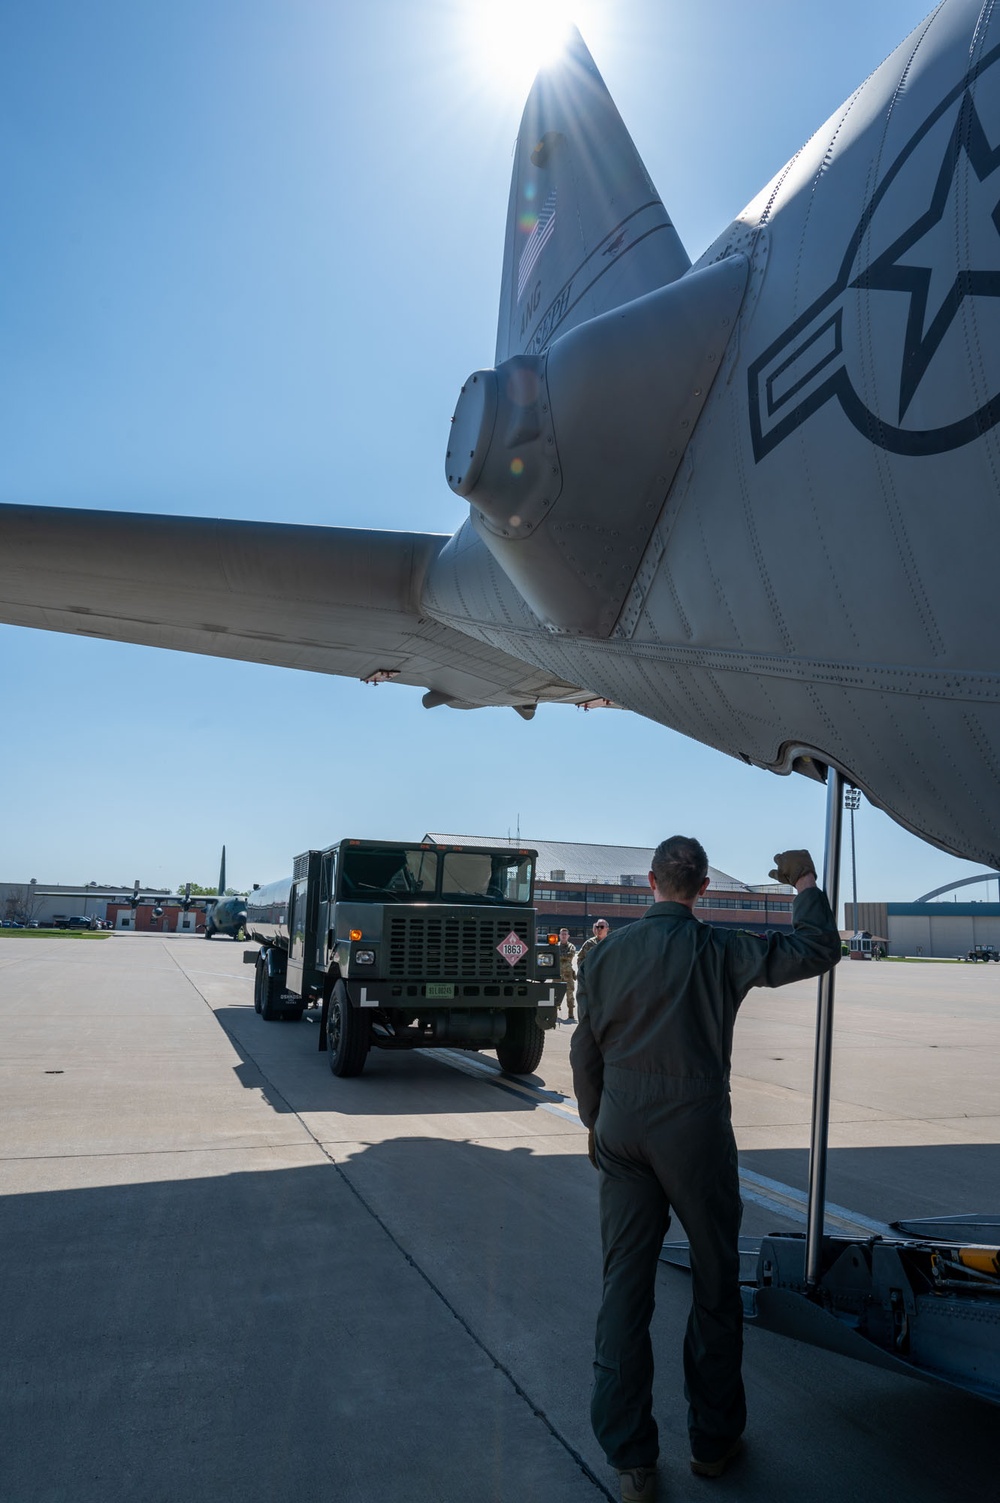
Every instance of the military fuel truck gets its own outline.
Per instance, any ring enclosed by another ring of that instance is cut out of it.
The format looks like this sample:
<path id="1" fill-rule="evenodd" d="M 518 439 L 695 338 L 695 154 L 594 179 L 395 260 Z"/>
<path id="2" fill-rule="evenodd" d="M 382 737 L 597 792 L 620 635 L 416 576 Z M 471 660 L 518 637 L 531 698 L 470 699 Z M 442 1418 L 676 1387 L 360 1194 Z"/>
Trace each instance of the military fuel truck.
<path id="1" fill-rule="evenodd" d="M 545 1029 L 553 1027 L 566 989 L 559 977 L 557 940 L 536 948 L 536 918 L 532 903 L 536 852 L 530 850 L 344 839 L 325 850 L 310 850 L 296 857 L 291 877 L 254 889 L 248 897 L 245 933 L 261 947 L 244 952 L 244 962 L 255 964 L 254 1004 L 264 1021 L 299 1020 L 307 1008 L 321 1006 L 319 1044 L 336 1076 L 360 1075 L 371 1047 L 394 1050 L 441 1047 L 495 1051 L 503 1070 L 517 1074 L 533 1072 L 542 1057 Z"/>

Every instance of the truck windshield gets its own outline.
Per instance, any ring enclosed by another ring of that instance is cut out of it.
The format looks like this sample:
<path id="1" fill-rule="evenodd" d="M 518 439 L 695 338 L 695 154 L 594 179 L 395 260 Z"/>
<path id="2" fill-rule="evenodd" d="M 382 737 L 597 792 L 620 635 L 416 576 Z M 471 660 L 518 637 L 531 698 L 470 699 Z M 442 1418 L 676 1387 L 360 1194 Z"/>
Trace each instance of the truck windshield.
<path id="1" fill-rule="evenodd" d="M 439 856 L 437 852 L 423 848 L 370 849 L 349 847 L 344 851 L 340 889 L 341 897 L 346 900 L 357 899 L 367 901 L 427 902 L 434 899 L 437 885 Z"/>
<path id="2" fill-rule="evenodd" d="M 512 903 L 526 903 L 530 902 L 533 864 L 532 858 L 521 856 L 468 852 L 447 852 L 443 858 L 442 885 L 441 895 L 444 900 L 503 904 Z"/>

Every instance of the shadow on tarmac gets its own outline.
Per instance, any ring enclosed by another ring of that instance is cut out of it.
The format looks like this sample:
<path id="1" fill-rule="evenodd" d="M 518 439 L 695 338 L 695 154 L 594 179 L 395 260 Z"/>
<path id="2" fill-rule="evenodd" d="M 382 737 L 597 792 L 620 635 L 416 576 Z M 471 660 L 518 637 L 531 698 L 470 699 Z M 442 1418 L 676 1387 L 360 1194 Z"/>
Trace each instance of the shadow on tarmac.
<path id="1" fill-rule="evenodd" d="M 331 1076 L 327 1053 L 318 1051 L 319 1025 L 305 1021 L 264 1023 L 246 1007 L 215 1008 L 214 1015 L 242 1059 L 234 1073 L 245 1088 L 259 1091 L 276 1112 L 344 1114 L 358 1118 L 493 1112 L 520 1113 L 536 1111 L 542 1099 L 558 1103 L 566 1098 L 547 1087 L 541 1075 L 520 1076 L 509 1082 L 505 1076 L 472 1076 L 434 1060 L 435 1050 L 388 1051 L 372 1048 L 361 1077 L 344 1079 Z M 540 1097 L 534 1102 L 512 1088 L 515 1082 L 534 1086 Z M 494 1055 L 484 1056 L 495 1063 Z"/>
<path id="2" fill-rule="evenodd" d="M 7 1412 L 0 1466 L 0 1497 L 12 1503 L 88 1503 L 141 1499 L 146 1503 L 215 1503 L 228 1499 L 326 1503 L 339 1497 L 444 1500 L 601 1497 L 575 1461 L 441 1296 L 333 1165 L 10 1197 L 4 1202 L 6 1263 L 0 1296 L 4 1349 L 0 1361 Z M 469 1227 L 447 1182 L 451 1145 L 421 1142 L 415 1147 L 426 1169 L 438 1164 L 433 1222 L 441 1240 L 469 1239 Z M 481 1299 L 494 1299 L 497 1279 L 516 1321 L 523 1274 L 494 1266 L 503 1249 L 485 1247 L 475 1246 Z M 498 1183 L 494 1203 L 513 1223 L 517 1209 Z M 404 1176 L 420 1199 L 433 1193 L 426 1174 Z M 549 1253 L 530 1243 L 522 1249 L 534 1269 Z M 481 1149 L 472 1151 L 485 1162 L 509 1157 Z"/>
<path id="3" fill-rule="evenodd" d="M 591 1340 L 600 1276 L 593 1174 L 584 1158 L 404 1137 L 360 1152 L 343 1164 L 12 1196 L 3 1201 L 6 1259 L 0 1290 L 0 1389 L 6 1397 L 6 1440 L 0 1451 L 0 1497 L 13 1503 L 243 1503 L 323 1503 L 354 1497 L 402 1503 L 581 1503 L 604 1496 L 578 1463 L 582 1454 L 605 1485 L 613 1479 L 597 1458 L 588 1423 Z M 996 1495 L 996 1411 L 980 1402 L 898 1378 L 763 1333 L 749 1332 L 746 1365 L 751 1407 L 751 1446 L 745 1461 L 718 1488 L 719 1498 L 785 1503 L 877 1499 L 925 1503 Z M 688 1473 L 678 1354 L 689 1297 L 687 1276 L 663 1269 L 654 1326 L 665 1491 L 672 1499 L 705 1498 L 705 1485 Z"/>

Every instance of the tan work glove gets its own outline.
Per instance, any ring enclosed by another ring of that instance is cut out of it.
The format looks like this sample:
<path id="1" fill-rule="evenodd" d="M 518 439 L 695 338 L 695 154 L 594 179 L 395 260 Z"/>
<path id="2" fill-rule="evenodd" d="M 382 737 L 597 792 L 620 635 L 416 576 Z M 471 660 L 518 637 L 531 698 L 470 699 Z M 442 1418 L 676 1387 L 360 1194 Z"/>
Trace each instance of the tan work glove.
<path id="1" fill-rule="evenodd" d="M 793 886 L 805 875 L 816 877 L 816 869 L 809 851 L 803 849 L 777 853 L 774 857 L 775 867 L 768 873 L 771 878 L 781 883 Z"/>
<path id="2" fill-rule="evenodd" d="M 588 1128 L 588 1156 L 592 1164 L 595 1169 L 599 1168 L 596 1157 L 595 1134 L 593 1128 Z"/>

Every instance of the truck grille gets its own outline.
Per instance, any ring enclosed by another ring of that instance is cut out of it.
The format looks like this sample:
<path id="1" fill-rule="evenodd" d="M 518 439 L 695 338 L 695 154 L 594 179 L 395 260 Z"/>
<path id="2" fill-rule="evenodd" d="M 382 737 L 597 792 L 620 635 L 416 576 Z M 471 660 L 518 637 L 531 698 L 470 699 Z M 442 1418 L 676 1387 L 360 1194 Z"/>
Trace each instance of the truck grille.
<path id="1" fill-rule="evenodd" d="M 389 979 L 465 979 L 482 981 L 526 979 L 532 944 L 529 919 L 525 917 L 469 916 L 455 917 L 394 913 L 388 916 Z M 496 948 L 512 929 L 528 947 L 525 954 L 513 968 L 501 957 Z"/>

